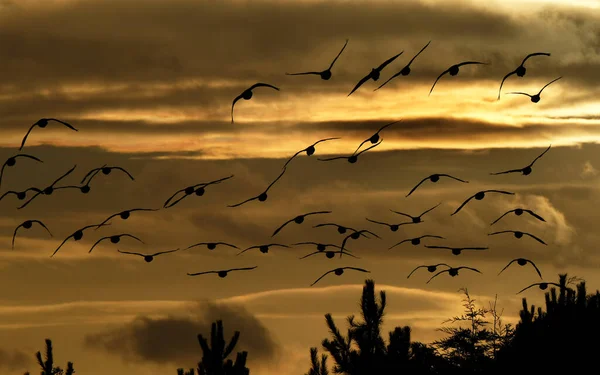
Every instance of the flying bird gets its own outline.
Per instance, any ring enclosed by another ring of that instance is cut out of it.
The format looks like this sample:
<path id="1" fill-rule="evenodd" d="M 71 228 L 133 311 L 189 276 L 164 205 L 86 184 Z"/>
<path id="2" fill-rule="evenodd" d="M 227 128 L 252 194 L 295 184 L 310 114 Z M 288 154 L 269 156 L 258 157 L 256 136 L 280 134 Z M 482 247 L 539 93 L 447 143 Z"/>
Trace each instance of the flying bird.
<path id="1" fill-rule="evenodd" d="M 536 103 L 538 103 L 541 99 L 541 94 L 542 92 L 546 87 L 562 78 L 563 77 L 558 77 L 544 86 L 540 90 L 537 94 L 532 95 L 524 92 L 510 92 L 506 94 L 518 94 L 528 96 L 530 97 L 531 102 Z"/>
<path id="2" fill-rule="evenodd" d="M 561 288 L 563 287 L 560 284 L 552 282 L 539 282 L 541 283 L 536 283 L 532 284 L 525 288 L 519 291 L 517 294 L 519 294 L 524 291 L 534 286 L 538 286 L 540 290 L 546 290 L 550 284 Z M 566 288 L 569 289 L 571 288 Z"/>
<path id="3" fill-rule="evenodd" d="M 349 39 L 346 39 L 346 41 L 344 45 L 338 54 L 327 69 L 320 72 L 313 72 L 291 73 L 286 73 L 286 75 L 293 75 L 291 76 L 300 75 L 319 75 L 322 80 L 328 80 L 330 79 L 332 75 L 331 70 L 334 65 L 336 61 L 340 56 L 346 47 L 348 43 Z"/>
<path id="4" fill-rule="evenodd" d="M 7 159 L 0 170 L 0 187 L 1 185 L 2 179 L 5 167 L 11 167 L 15 165 L 16 163 L 17 158 L 27 158 L 43 163 L 43 161 L 36 157 L 28 154 L 17 154 Z"/>
<path id="5" fill-rule="evenodd" d="M 179 249 L 173 249 L 175 250 L 171 250 L 159 252 L 152 254 L 143 254 L 135 252 L 129 252 L 118 250 L 117 251 L 124 254 L 137 255 L 143 257 L 146 262 L 152 262 L 154 258 L 155 257 L 162 254 L 172 253 L 181 250 Z"/>
<path id="6" fill-rule="evenodd" d="M 403 225 L 414 224 L 415 224 L 413 221 L 400 223 L 396 224 L 389 224 L 389 223 L 372 220 L 368 218 L 365 219 L 368 221 L 377 224 L 388 226 L 392 232 L 394 232 L 398 231 L 399 227 Z"/>
<path id="7" fill-rule="evenodd" d="M 21 209 L 25 207 L 38 196 L 41 195 L 50 195 L 54 192 L 55 188 L 54 186 L 59 182 L 70 174 L 75 170 L 76 166 L 76 165 L 67 172 L 55 180 L 52 184 L 37 192 L 26 202 L 21 206 L 17 209 Z"/>
<path id="8" fill-rule="evenodd" d="M 461 269 L 466 269 L 471 270 L 477 272 L 481 274 L 482 273 L 478 270 L 474 268 L 463 266 L 459 266 L 461 267 L 454 268 L 452 267 L 448 269 L 444 270 L 441 271 L 432 276 L 427 282 L 428 283 L 434 278 L 442 273 L 447 272 L 448 272 L 450 276 L 454 277 L 458 275 L 458 271 Z"/>
<path id="9" fill-rule="evenodd" d="M 427 213 L 438 207 L 440 204 L 441 206 L 441 202 L 439 203 L 433 207 L 425 211 L 418 216 L 414 216 L 401 212 L 395 211 L 390 209 L 390 211 L 391 211 L 397 214 L 407 217 L 411 219 L 413 223 L 421 223 L 422 221 L 421 217 L 425 215 Z"/>
<path id="10" fill-rule="evenodd" d="M 351 267 L 341 267 L 343 268 L 338 268 L 331 270 L 327 272 L 321 276 L 314 282 L 310 285 L 311 287 L 314 285 L 324 277 L 328 274 L 333 272 L 335 275 L 340 276 L 344 273 L 344 270 L 349 269 L 363 272 L 368 273 L 370 273 L 370 271 L 361 268 Z"/>
<path id="11" fill-rule="evenodd" d="M 445 239 L 444 237 L 435 235 L 421 235 L 423 236 L 403 240 L 390 247 L 388 250 L 389 250 L 406 242 L 410 242 L 412 245 L 416 246 L 420 244 L 422 239 L 425 238 L 432 238 Z"/>
<path id="12" fill-rule="evenodd" d="M 109 175 L 110 174 L 112 170 L 118 170 L 124 173 L 133 181 L 135 180 L 134 178 L 128 171 L 121 167 L 117 166 L 108 166 L 104 165 L 101 167 L 92 169 L 84 176 L 80 183 L 84 183 L 89 176 L 89 180 L 88 183 L 100 172 L 105 175 Z"/>
<path id="13" fill-rule="evenodd" d="M 476 193 L 463 202 L 451 215 L 452 216 L 459 212 L 471 199 L 475 198 L 476 200 L 480 200 L 484 199 L 486 193 L 496 193 L 508 195 L 515 195 L 515 193 L 505 191 L 497 190 L 485 190 Z"/>
<path id="14" fill-rule="evenodd" d="M 50 257 L 53 257 L 67 241 L 71 238 L 72 238 L 76 241 L 78 241 L 82 239 L 84 234 L 84 231 L 93 227 L 97 227 L 109 225 L 111 224 L 106 224 L 100 223 L 102 224 L 97 224 L 85 226 L 84 227 L 77 230 L 63 240 L 63 242 L 61 243 Z"/>
<path id="15" fill-rule="evenodd" d="M 263 192 L 256 196 L 248 199 L 242 202 L 232 205 L 228 205 L 228 207 L 237 207 L 254 200 L 258 200 L 259 202 L 263 202 L 267 200 L 268 196 L 268 192 L 271 187 L 281 178 L 286 171 L 286 168 L 283 168 L 282 172 L 279 175 Z"/>
<path id="16" fill-rule="evenodd" d="M 240 255 L 245 252 L 252 249 L 259 249 L 260 252 L 264 254 L 268 253 L 270 247 L 277 247 L 277 246 L 286 248 L 290 248 L 291 247 L 286 245 L 280 244 L 273 243 L 269 244 L 258 245 L 250 247 L 249 247 L 245 249 L 236 255 Z"/>
<path id="17" fill-rule="evenodd" d="M 248 100 L 252 98 L 253 94 L 252 90 L 259 87 L 267 87 L 280 91 L 280 89 L 272 85 L 264 83 L 256 83 L 249 88 L 244 91 L 233 100 L 231 111 L 231 123 L 234 123 L 234 107 L 237 101 L 241 99 Z"/>
<path id="18" fill-rule="evenodd" d="M 533 261 L 523 258 L 516 258 L 509 262 L 498 274 L 499 275 L 505 270 L 512 264 L 516 261 L 519 266 L 524 266 L 528 263 L 529 263 L 533 266 L 540 278 L 541 279 L 542 279 L 542 275 L 540 271 Z"/>
<path id="19" fill-rule="evenodd" d="M 275 236 L 278 232 L 282 230 L 287 224 L 294 222 L 297 224 L 301 224 L 303 223 L 306 216 L 331 213 L 333 211 L 316 211 L 314 212 L 310 212 L 305 214 L 299 215 L 289 220 L 284 223 L 274 231 L 271 237 Z"/>
<path id="20" fill-rule="evenodd" d="M 207 245 L 205 246 L 209 249 L 207 250 L 214 250 L 219 245 L 227 246 L 235 249 L 239 249 L 238 247 L 232 244 L 227 243 L 223 242 L 202 242 L 191 245 L 184 249 L 185 250 L 198 246 L 200 246 Z"/>
<path id="21" fill-rule="evenodd" d="M 317 160 L 322 161 L 328 161 L 340 159 L 345 159 L 350 163 L 356 163 L 360 155 L 365 152 L 380 145 L 383 141 L 383 139 L 381 139 L 378 143 L 367 148 L 358 153 L 355 153 L 349 156 L 341 156 L 323 159 L 318 158 Z"/>
<path id="22" fill-rule="evenodd" d="M 451 250 L 453 255 L 460 255 L 462 251 L 469 250 L 488 250 L 488 247 L 457 247 L 439 246 L 425 245 L 426 248 L 438 249 L 442 249 Z"/>
<path id="23" fill-rule="evenodd" d="M 525 62 L 531 57 L 536 56 L 551 56 L 551 53 L 537 52 L 528 55 L 524 58 L 520 65 L 513 71 L 506 74 L 502 80 L 499 90 L 498 96 L 497 100 L 500 100 L 500 96 L 502 87 L 506 79 L 512 75 L 515 74 L 519 77 L 523 77 L 526 73 L 526 69 L 524 66 Z"/>
<path id="24" fill-rule="evenodd" d="M 487 65 L 487 63 L 474 61 L 465 61 L 467 62 L 462 62 L 452 66 L 440 74 L 435 81 L 430 90 L 429 95 L 430 96 L 435 86 L 440 78 L 444 75 L 448 73 L 452 76 L 456 76 L 459 72 L 459 68 L 462 66 L 467 65 L 478 64 Z"/>
<path id="25" fill-rule="evenodd" d="M 467 183 L 470 181 L 463 180 L 452 176 L 447 174 L 433 174 L 421 180 L 414 188 L 413 186 L 412 190 L 405 196 L 407 197 L 411 195 L 420 185 L 428 179 L 432 182 L 435 183 L 439 181 L 440 177 L 447 177 L 463 183 Z"/>
<path id="26" fill-rule="evenodd" d="M 154 211 L 158 211 L 158 209 L 142 208 L 135 208 L 133 209 L 125 210 L 117 213 L 110 216 L 101 223 L 101 224 L 105 224 L 106 223 L 113 218 L 118 216 L 123 220 L 127 220 L 130 216 L 132 212 L 136 212 L 140 211 L 140 212 L 144 211 L 149 212 Z"/>
<path id="27" fill-rule="evenodd" d="M 306 152 L 306 155 L 309 156 L 313 155 L 315 152 L 315 146 L 319 143 L 331 140 L 342 139 L 338 137 L 334 137 L 332 138 L 327 138 L 319 140 L 311 145 L 297 152 L 284 164 L 283 169 L 285 169 L 290 162 L 297 156 L 303 152 Z"/>
<path id="28" fill-rule="evenodd" d="M 20 151 L 22 150 L 29 135 L 32 130 L 37 126 L 42 129 L 46 127 L 48 125 L 49 121 L 54 121 L 62 124 L 71 129 L 75 131 L 79 130 L 75 128 L 69 124 L 60 120 L 53 118 L 42 118 L 32 125 L 27 132 L 22 141 L 19 150 Z"/>
<path id="29" fill-rule="evenodd" d="M 313 226 L 313 228 L 329 226 L 335 226 L 339 234 L 344 234 L 349 230 L 355 232 L 358 230 L 348 227 L 333 223 L 323 223 L 321 224 L 320 224 Z"/>
<path id="30" fill-rule="evenodd" d="M 547 245 L 544 241 L 537 237 L 529 233 L 525 232 L 510 230 L 503 230 L 505 231 L 500 231 L 488 234 L 489 236 L 494 235 L 505 233 L 513 233 L 516 238 L 519 239 L 523 237 L 523 235 L 526 235 L 545 245 Z"/>
<path id="31" fill-rule="evenodd" d="M 333 247 L 341 249 L 341 247 L 337 245 L 332 244 L 328 244 L 313 242 L 298 242 L 300 243 L 296 243 L 292 244 L 295 246 L 302 245 L 315 245 L 317 249 L 318 252 L 322 252 L 326 251 L 327 247 Z"/>
<path id="32" fill-rule="evenodd" d="M 213 181 L 196 184 L 179 190 L 166 200 L 162 208 L 168 208 L 172 207 L 188 196 L 189 196 L 195 193 L 198 196 L 203 196 L 205 192 L 206 187 L 214 184 L 218 184 L 234 177 L 234 175 L 230 175 L 230 176 L 218 179 Z M 183 195 L 172 203 L 171 202 L 179 193 L 183 193 Z"/>
<path id="33" fill-rule="evenodd" d="M 520 172 L 524 175 L 529 175 L 532 171 L 532 167 L 537 160 L 541 158 L 544 154 L 550 150 L 551 146 L 551 145 L 537 157 L 527 166 L 522 168 L 509 170 L 501 172 L 493 173 L 490 174 L 492 175 L 496 175 L 512 173 L 516 173 Z"/>
<path id="34" fill-rule="evenodd" d="M 127 237 L 132 238 L 144 244 L 142 240 L 137 237 L 130 234 L 122 234 L 107 236 L 101 238 L 93 244 L 88 253 L 91 253 L 94 248 L 101 242 L 105 240 L 110 239 L 110 243 L 116 244 L 120 242 L 121 237 Z"/>
<path id="35" fill-rule="evenodd" d="M 407 277 L 407 279 L 416 271 L 421 268 L 427 268 L 428 272 L 432 273 L 436 271 L 439 266 L 445 266 L 449 268 L 451 268 L 452 267 L 444 263 L 437 263 L 439 264 L 431 265 L 422 265 L 417 267 L 411 271 Z"/>
<path id="36" fill-rule="evenodd" d="M 90 185 L 91 181 L 96 174 L 99 173 L 99 170 L 96 170 L 87 181 L 86 183 L 79 186 L 73 185 L 69 185 L 65 186 L 55 187 L 54 190 L 71 189 L 76 189 L 80 190 L 80 192 L 84 194 L 88 194 L 91 190 L 91 189 Z"/>
<path id="37" fill-rule="evenodd" d="M 5 192 L 1 197 L 0 195 L 0 201 L 5 197 L 12 194 L 16 196 L 18 200 L 24 200 L 27 196 L 28 191 L 33 191 L 37 193 L 41 193 L 43 191 L 39 189 L 34 187 L 31 187 L 23 191 L 18 192 L 16 191 L 9 191 Z"/>
<path id="38" fill-rule="evenodd" d="M 220 278 L 225 278 L 228 274 L 230 272 L 235 271 L 252 270 L 257 268 L 259 266 L 253 266 L 255 267 L 235 268 L 230 269 L 226 270 L 212 271 L 207 271 L 196 273 L 187 273 L 188 276 L 196 276 L 206 274 L 216 273 Z"/>
<path id="39" fill-rule="evenodd" d="M 510 213 L 514 212 L 516 216 L 520 216 L 525 212 L 539 220 L 545 222 L 545 219 L 531 210 L 522 208 L 515 208 L 517 209 L 510 210 L 505 213 L 502 215 L 497 219 L 489 225 L 493 225 L 503 218 L 506 215 Z"/>
<path id="40" fill-rule="evenodd" d="M 52 238 L 53 236 L 52 234 L 47 227 L 42 221 L 38 220 L 27 220 L 25 221 L 15 228 L 12 239 L 12 249 L 14 250 L 15 237 L 19 228 L 23 227 L 24 229 L 28 229 L 32 228 L 33 223 L 36 223 L 43 227 L 48 233 Z"/>
<path id="41" fill-rule="evenodd" d="M 363 141 L 357 148 L 353 154 L 353 155 L 357 153 L 360 148 L 366 143 L 369 142 L 374 145 L 379 142 L 380 138 L 380 137 L 379 133 L 386 128 L 399 122 L 401 121 L 399 120 L 382 126 L 378 131 L 368 138 Z"/>
<path id="42" fill-rule="evenodd" d="M 320 254 L 325 254 L 328 259 L 332 259 L 337 253 L 348 255 L 355 258 L 360 259 L 360 258 L 348 252 L 343 250 L 338 250 L 340 251 L 316 251 L 300 258 L 298 259 L 304 259 L 313 255 Z"/>
<path id="43" fill-rule="evenodd" d="M 392 62 L 403 53 L 403 51 L 398 54 L 390 58 L 384 62 L 378 67 L 371 70 L 371 72 L 361 79 L 352 90 L 348 95 L 349 96 L 354 92 L 361 86 L 370 79 L 374 80 L 372 81 L 377 81 L 380 77 L 381 72 L 386 66 Z"/>
<path id="44" fill-rule="evenodd" d="M 410 66 L 417 57 L 428 47 L 431 42 L 430 40 L 409 62 L 408 64 L 397 73 L 395 74 L 386 81 L 380 86 L 376 89 L 373 91 L 376 91 L 380 89 L 390 81 L 394 78 L 400 75 L 405 76 L 409 75 L 411 71 Z"/>
<path id="45" fill-rule="evenodd" d="M 346 250 L 345 246 L 348 239 L 351 239 L 356 240 L 362 236 L 369 238 L 363 233 L 368 233 L 380 239 L 380 237 L 374 233 L 370 231 L 366 230 L 360 230 L 352 233 L 346 236 L 342 242 L 341 246 L 339 247 L 341 248 L 340 257 L 341 258 L 344 253 L 344 250 Z"/>

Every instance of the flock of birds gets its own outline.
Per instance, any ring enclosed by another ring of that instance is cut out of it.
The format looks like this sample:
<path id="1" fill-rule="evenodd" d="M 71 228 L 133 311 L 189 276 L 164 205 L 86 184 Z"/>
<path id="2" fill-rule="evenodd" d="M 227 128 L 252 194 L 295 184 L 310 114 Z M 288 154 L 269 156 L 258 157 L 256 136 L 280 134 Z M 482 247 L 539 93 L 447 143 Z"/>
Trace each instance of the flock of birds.
<path id="1" fill-rule="evenodd" d="M 155 211 L 171 208 L 192 195 L 203 196 L 209 186 L 217 185 L 235 176 L 231 175 L 220 179 L 188 186 L 177 191 L 165 201 L 162 208 L 138 208 L 128 209 L 111 215 L 98 224 L 87 225 L 78 229 L 64 239 L 50 257 L 54 257 L 68 240 L 80 241 L 84 236 L 84 232 L 111 225 L 112 219 L 128 220 L 133 212 Z M 17 209 L 23 209 L 41 196 L 51 196 L 55 190 L 77 189 L 85 195 L 91 191 L 90 183 L 100 174 L 109 175 L 113 171 L 120 171 L 133 181 L 134 177 L 122 167 L 103 165 L 88 172 L 81 180 L 79 185 L 56 186 L 75 170 L 74 166 L 45 187 L 31 187 L 21 191 L 9 190 L 0 196 L 0 201 L 10 195 L 15 195 L 19 201 L 24 201 L 30 192 L 35 193 Z M 303 259 L 320 253 L 331 259 L 337 254 L 357 258 L 346 247 L 348 241 L 379 236 L 368 229 L 356 229 L 331 222 L 325 222 L 312 227 L 336 227 L 338 234 L 346 234 L 340 245 L 315 242 L 299 242 L 291 246 L 312 245 L 317 250 L 299 259 Z M 224 246 L 241 250 L 237 255 L 256 249 L 265 254 L 273 247 L 291 248 L 287 244 L 273 243 L 263 244 L 241 249 L 235 245 L 224 242 L 199 242 L 187 247 L 147 254 L 117 250 L 119 253 L 140 256 L 147 262 L 152 262 L 157 256 L 204 246 L 211 250 Z M 241 202 L 227 206 L 232 208 L 241 206 L 255 200 L 262 202 L 267 200 L 269 191 L 285 173 L 290 162 L 302 153 L 310 156 L 314 154 L 318 144 L 340 138 L 333 137 L 319 140 L 292 155 L 284 164 L 278 176 L 260 193 Z M 380 145 L 383 141 L 379 133 L 400 121 L 395 121 L 384 126 L 360 143 L 352 155 L 318 159 L 322 161 L 345 159 L 350 163 L 356 163 L 360 155 Z M 409 273 L 408 278 L 417 270 L 424 268 L 431 273 L 436 272 L 427 283 L 445 272 L 454 278 L 462 269 L 480 273 L 478 269 L 467 266 L 451 266 L 445 263 L 420 265 Z M 441 203 L 415 216 L 408 213 L 390 210 L 400 216 L 407 217 L 408 222 L 390 223 L 365 218 L 368 222 L 387 227 L 393 232 L 398 231 L 400 226 L 421 224 L 423 216 L 438 207 Z M 384 62 L 360 80 L 348 95 L 349 96 L 369 80 L 377 81 L 383 69 L 404 52 L 400 52 Z M 314 211 L 295 216 L 275 229 L 271 237 L 274 237 L 290 224 L 303 224 L 308 216 L 329 215 L 333 211 Z M 479 201 L 492 194 L 511 195 L 516 193 L 500 190 L 482 190 L 467 198 L 450 216 L 456 215 L 473 199 Z M 54 118 L 42 118 L 31 126 L 23 138 L 19 151 L 23 149 L 30 134 L 35 127 L 44 128 L 52 121 L 59 123 L 74 131 L 79 131 L 67 122 Z M 411 189 L 405 197 L 411 196 L 427 180 L 436 184 L 442 177 L 465 184 L 470 182 L 448 174 L 436 173 L 424 178 Z M 504 76 L 500 85 L 498 100 L 505 80 L 513 74 L 522 77 L 526 74 L 525 62 L 532 56 L 550 56 L 550 53 L 536 52 L 526 56 L 518 67 Z M 42 163 L 43 161 L 34 155 L 19 153 L 5 160 L 0 172 L 0 188 L 5 168 L 15 166 L 18 159 L 27 159 Z M 89 253 L 102 242 L 108 240 L 113 244 L 118 244 L 123 237 L 144 243 L 140 238 L 128 233 L 120 233 L 99 238 L 90 248 Z M 507 170 L 490 174 L 495 175 L 518 173 L 526 176 L 531 174 L 533 165 L 550 150 L 550 146 L 525 167 Z M 322 80 L 329 80 L 332 76 L 331 69 L 348 44 L 347 39 L 344 46 L 327 69 L 319 72 L 285 73 L 291 75 L 319 75 Z M 525 213 L 537 220 L 545 222 L 544 218 L 529 209 L 518 207 L 504 213 L 490 224 L 495 224 L 509 214 L 521 216 Z M 223 279 L 232 271 L 255 270 L 257 266 L 188 273 L 189 276 L 216 274 Z M 459 255 L 464 251 L 485 251 L 489 247 L 457 247 L 425 245 L 426 248 L 448 250 L 454 255 Z M 29 219 L 17 226 L 12 237 L 12 246 L 14 250 L 15 239 L 20 228 L 31 229 L 34 223 L 42 227 L 49 235 L 53 236 L 47 226 L 40 220 Z M 231 111 L 232 123 L 234 106 L 239 99 L 249 100 L 253 95 L 252 90 L 258 87 L 269 87 L 279 90 L 276 86 L 257 82 L 233 100 Z M 533 234 L 518 230 L 504 230 L 490 233 L 489 235 L 513 234 L 517 240 L 527 236 L 545 246 L 544 241 Z M 446 74 L 457 75 L 461 66 L 487 63 L 475 61 L 465 61 L 452 66 L 440 74 L 431 87 L 430 94 L 441 77 Z M 369 273 L 366 269 L 355 267 L 337 267 L 323 274 L 310 285 L 313 286 L 330 273 L 340 276 L 347 270 Z M 410 60 L 408 64 L 376 89 L 380 89 L 397 76 L 410 74 L 412 62 L 429 46 L 430 41 Z M 543 280 L 541 272 L 531 259 L 517 258 L 510 261 L 499 274 L 515 263 L 520 266 L 531 265 L 539 277 Z M 405 239 L 393 245 L 390 249 L 408 242 L 415 246 L 420 245 L 426 238 L 445 239 L 441 236 L 425 234 L 419 237 Z M 534 103 L 539 102 L 541 91 L 560 77 L 545 85 L 537 94 L 532 95 L 521 92 L 508 93 L 528 95 Z M 544 281 L 529 285 L 518 293 L 534 286 L 544 290 L 550 285 L 559 284 Z M 441 266 L 447 268 L 438 271 Z"/>

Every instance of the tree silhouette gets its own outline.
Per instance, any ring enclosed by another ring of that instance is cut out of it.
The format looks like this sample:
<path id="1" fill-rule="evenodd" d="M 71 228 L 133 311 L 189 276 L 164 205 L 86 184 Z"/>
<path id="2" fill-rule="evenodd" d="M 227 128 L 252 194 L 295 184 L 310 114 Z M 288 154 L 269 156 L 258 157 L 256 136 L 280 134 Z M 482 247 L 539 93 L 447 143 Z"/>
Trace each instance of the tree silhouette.
<path id="1" fill-rule="evenodd" d="M 318 355 L 318 349 L 315 347 L 310 348 L 311 363 L 311 367 L 306 375 L 330 375 L 327 366 L 327 361 L 328 357 L 326 354 L 322 354 L 320 361 Z"/>
<path id="2" fill-rule="evenodd" d="M 66 371 L 59 367 L 55 367 L 54 364 L 53 352 L 52 341 L 49 339 L 45 339 L 46 347 L 45 359 L 43 359 L 40 350 L 35 355 L 36 359 L 42 370 L 40 375 L 73 375 L 75 372 L 72 362 L 69 362 L 68 361 Z M 23 375 L 31 375 L 28 371 Z"/>

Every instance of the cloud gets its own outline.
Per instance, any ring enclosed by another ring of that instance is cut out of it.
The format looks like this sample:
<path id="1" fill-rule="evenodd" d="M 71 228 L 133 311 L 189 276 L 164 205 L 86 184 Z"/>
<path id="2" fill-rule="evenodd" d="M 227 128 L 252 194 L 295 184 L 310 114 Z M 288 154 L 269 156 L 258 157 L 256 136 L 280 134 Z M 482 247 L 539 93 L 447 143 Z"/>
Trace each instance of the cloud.
<path id="1" fill-rule="evenodd" d="M 583 178 L 587 178 L 594 177 L 598 175 L 598 170 L 594 167 L 590 161 L 586 161 L 583 165 L 581 173 L 581 177 Z"/>
<path id="2" fill-rule="evenodd" d="M 16 371 L 21 370 L 21 371 L 33 362 L 31 359 L 34 355 L 29 355 L 23 351 L 18 350 L 2 349 L 0 347 L 0 367 L 12 371 Z"/>

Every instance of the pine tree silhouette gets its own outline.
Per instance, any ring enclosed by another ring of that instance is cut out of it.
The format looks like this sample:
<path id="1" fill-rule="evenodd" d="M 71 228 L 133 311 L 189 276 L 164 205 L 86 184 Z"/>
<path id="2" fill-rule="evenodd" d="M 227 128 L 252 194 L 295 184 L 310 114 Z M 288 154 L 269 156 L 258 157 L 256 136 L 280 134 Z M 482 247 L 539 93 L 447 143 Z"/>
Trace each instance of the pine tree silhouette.
<path id="1" fill-rule="evenodd" d="M 59 367 L 55 367 L 54 364 L 53 352 L 52 341 L 49 339 L 45 339 L 46 347 L 45 359 L 43 359 L 40 350 L 35 355 L 36 359 L 42 370 L 40 375 L 73 375 L 75 372 L 72 362 L 69 362 L 68 361 L 66 371 Z M 31 375 L 28 371 L 23 375 Z"/>
<path id="2" fill-rule="evenodd" d="M 326 354 L 322 354 L 320 361 L 318 355 L 318 349 L 315 347 L 310 348 L 311 363 L 311 367 L 306 375 L 330 375 L 327 366 L 327 361 L 328 357 Z"/>

